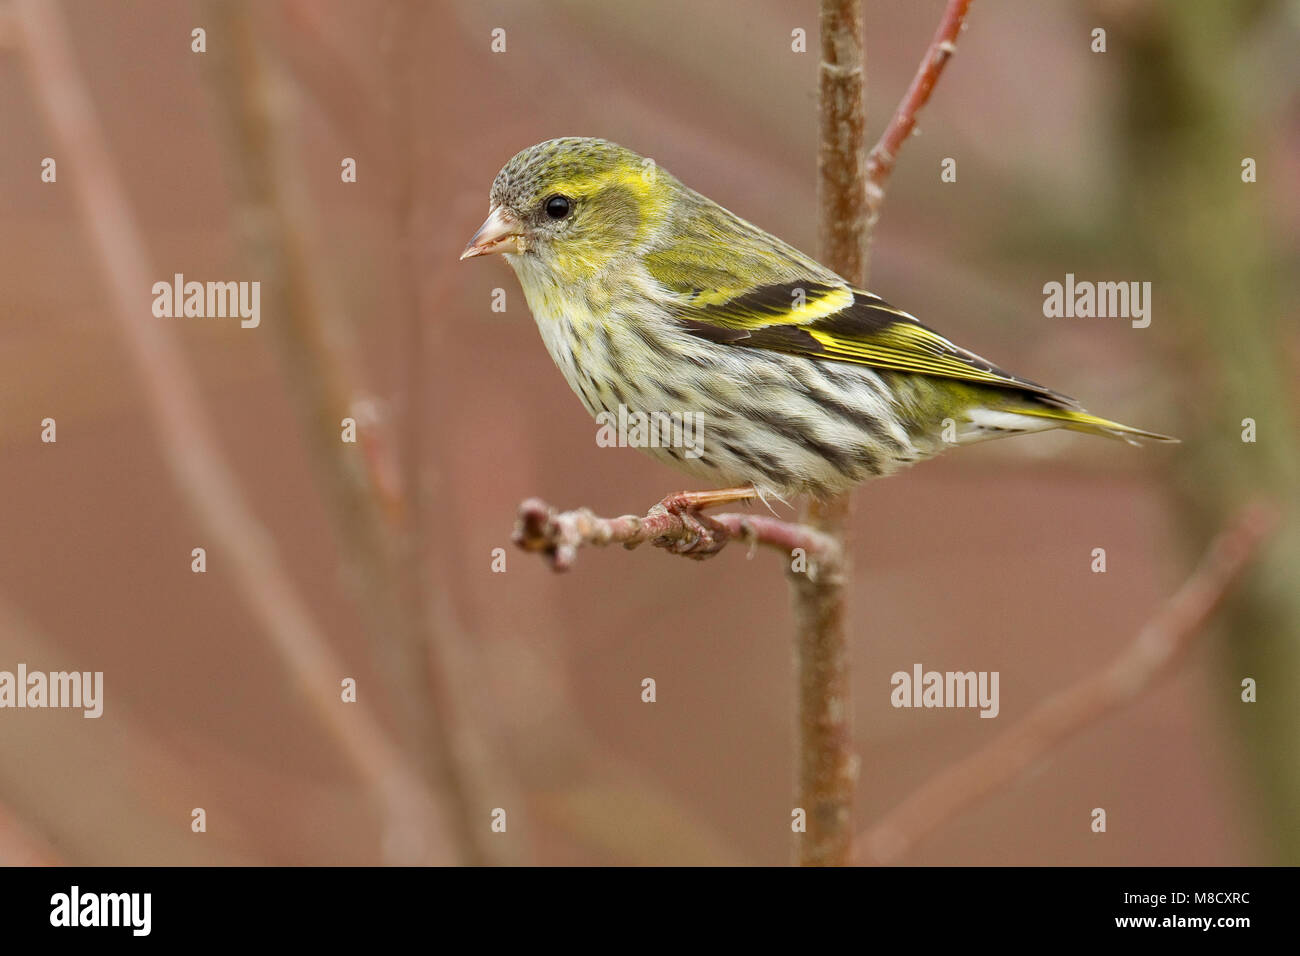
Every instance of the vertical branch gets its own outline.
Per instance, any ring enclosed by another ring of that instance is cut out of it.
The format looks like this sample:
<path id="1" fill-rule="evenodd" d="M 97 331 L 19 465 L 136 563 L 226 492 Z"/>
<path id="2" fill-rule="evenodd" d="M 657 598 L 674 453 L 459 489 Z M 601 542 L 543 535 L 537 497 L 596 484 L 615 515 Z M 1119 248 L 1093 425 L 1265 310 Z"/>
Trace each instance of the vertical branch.
<path id="1" fill-rule="evenodd" d="M 423 595 L 431 577 L 428 557 L 426 472 L 424 466 L 428 371 L 425 367 L 425 323 L 421 308 L 420 286 L 412 251 L 418 247 L 417 162 L 412 93 L 418 82 L 418 44 L 424 11 L 421 5 L 404 0 L 392 0 L 387 9 L 383 40 L 385 57 L 389 60 L 388 110 L 389 140 L 392 146 L 393 184 L 392 226 L 396 246 L 394 258 L 399 311 L 402 315 L 401 424 L 400 461 L 401 481 L 406 505 L 400 543 L 403 554 L 403 595 L 413 619 L 423 629 L 429 620 Z"/>
<path id="2" fill-rule="evenodd" d="M 943 69 L 954 52 L 971 0 L 950 0 L 912 82 L 882 136 L 868 156 L 865 147 L 865 83 L 861 0 L 820 0 L 821 62 L 820 66 L 819 239 L 821 261 L 850 282 L 864 287 L 869 277 L 869 240 L 884 194 L 884 186 L 903 143 L 914 128 L 918 111 L 925 105 Z M 846 559 L 815 574 L 791 573 L 796 632 L 796 654 L 799 688 L 798 799 L 808 816 L 808 830 L 799 846 L 799 861 L 806 865 L 836 865 L 850 861 L 850 815 L 857 768 L 851 749 L 851 712 L 849 650 L 845 630 L 844 584 L 851 570 Z M 812 500 L 805 506 L 803 521 L 839 542 L 841 555 L 851 508 L 848 494 L 823 501 Z"/>
<path id="3" fill-rule="evenodd" d="M 807 831 L 798 844 L 798 861 L 803 865 L 841 865 L 848 862 L 851 848 L 851 810 L 856 771 L 851 745 L 851 700 L 849 650 L 845 627 L 844 583 L 850 570 L 846 558 L 832 566 L 815 567 L 812 573 L 790 572 L 794 610 L 798 699 L 797 742 L 797 801 L 807 814 Z M 825 264 L 851 282 L 862 283 L 866 277 L 867 202 L 865 140 L 865 84 L 862 37 L 863 22 L 861 0 L 822 0 L 820 9 L 821 59 L 820 69 L 819 224 L 820 255 Z M 809 500 L 802 520 L 842 543 L 851 507 L 848 495 L 824 501 Z"/>
<path id="4" fill-rule="evenodd" d="M 339 438 L 339 424 L 346 415 L 357 417 L 359 365 L 340 339 L 341 322 L 311 246 L 310 203 L 301 185 L 300 160 L 293 150 L 279 75 L 263 52 L 250 6 L 242 1 L 206 2 L 208 20 L 220 36 L 208 57 L 219 103 L 225 110 L 245 243 L 261 276 L 268 319 L 304 427 L 317 473 L 321 476 L 352 593 L 359 606 L 370 642 L 400 716 L 400 725 L 411 759 L 446 799 L 459 822 L 454 831 L 462 862 L 480 863 L 479 829 L 471 825 L 463 781 L 454 754 L 450 716 L 438 691 L 442 683 L 423 630 L 403 595 L 403 545 L 389 516 L 405 509 L 386 507 L 384 476 L 395 472 L 383 444 L 370 447 L 382 468 L 372 468 Z"/>
<path id="5" fill-rule="evenodd" d="M 382 43 L 389 66 L 386 107 L 391 158 L 393 257 L 398 308 L 401 315 L 401 402 L 399 462 L 404 505 L 401 525 L 397 530 L 401 598 L 420 644 L 433 652 L 439 640 L 433 629 L 426 592 L 435 578 L 431 565 L 428 536 L 429 496 L 426 454 L 437 443 L 429 443 L 426 432 L 431 426 L 425 415 L 431 375 L 426 366 L 426 325 L 420 276 L 413 251 L 419 247 L 418 140 L 415 129 L 414 93 L 419 89 L 420 41 L 425 8 L 418 0 L 392 0 L 387 8 Z M 433 702 L 441 723 L 450 724 L 450 701 L 444 687 L 436 687 Z M 435 678 L 447 675 L 435 668 Z"/>
<path id="6" fill-rule="evenodd" d="M 818 201 L 819 205 L 819 251 L 824 263 L 850 282 L 864 283 L 868 277 L 867 242 L 869 233 L 865 133 L 865 81 L 861 0 L 821 0 L 821 60 L 819 87 L 820 128 Z"/>
<path id="7" fill-rule="evenodd" d="M 483 727 L 473 717 L 470 702 L 457 695 L 457 690 L 480 682 L 464 653 L 462 632 L 440 608 L 446 598 L 445 571 L 429 537 L 439 487 L 428 466 L 430 453 L 441 447 L 441 422 L 427 414 L 435 378 L 426 358 L 437 351 L 437 342 L 430 339 L 429 306 L 455 260 L 433 269 L 421 268 L 415 251 L 424 247 L 421 221 L 425 208 L 420 174 L 430 146 L 422 122 L 421 91 L 428 88 L 427 59 L 429 12 L 423 0 L 389 0 L 382 36 L 383 54 L 389 65 L 385 100 L 391 157 L 393 261 L 398 308 L 401 315 L 400 468 L 404 502 L 403 521 L 397 531 L 401 596 L 415 637 L 430 656 L 431 704 L 451 773 L 447 775 L 448 796 L 468 829 L 479 812 L 473 808 L 489 790 L 497 802 L 508 789 L 499 765 L 488 759 Z M 471 862 L 516 866 L 524 857 L 517 843 L 478 839 L 470 842 Z"/>

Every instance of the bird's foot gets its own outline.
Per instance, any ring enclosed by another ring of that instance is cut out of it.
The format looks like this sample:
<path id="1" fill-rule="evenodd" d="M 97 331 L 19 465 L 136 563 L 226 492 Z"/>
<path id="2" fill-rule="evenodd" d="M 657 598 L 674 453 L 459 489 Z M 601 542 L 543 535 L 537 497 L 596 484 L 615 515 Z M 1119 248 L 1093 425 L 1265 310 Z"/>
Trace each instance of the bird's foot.
<path id="1" fill-rule="evenodd" d="M 712 557 L 724 548 L 731 536 L 726 528 L 703 513 L 703 509 L 743 501 L 750 501 L 758 496 L 753 487 L 743 487 L 701 492 L 679 492 L 668 496 L 649 510 L 676 516 L 690 533 L 687 537 L 666 536 L 658 539 L 653 543 L 673 553 L 700 560 Z"/>

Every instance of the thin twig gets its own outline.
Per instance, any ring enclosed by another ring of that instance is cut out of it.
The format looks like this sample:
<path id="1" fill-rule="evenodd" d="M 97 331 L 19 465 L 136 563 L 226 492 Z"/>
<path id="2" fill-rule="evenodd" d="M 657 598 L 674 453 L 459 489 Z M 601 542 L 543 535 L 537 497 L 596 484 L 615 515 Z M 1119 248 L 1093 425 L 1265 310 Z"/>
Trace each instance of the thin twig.
<path id="1" fill-rule="evenodd" d="M 629 549 L 647 542 L 670 550 L 679 545 L 691 543 L 699 533 L 686 518 L 657 506 L 643 516 L 629 515 L 602 519 L 586 508 L 559 513 L 535 497 L 521 503 L 513 538 L 516 545 L 527 551 L 544 553 L 556 570 L 569 570 L 580 547 L 620 544 Z M 726 513 L 708 516 L 708 521 L 721 531 L 719 548 L 735 537 L 751 544 L 762 544 L 791 555 L 798 549 L 806 556 L 808 573 L 815 577 L 823 576 L 837 567 L 842 557 L 841 549 L 834 540 L 806 526 L 783 521 L 770 516 Z"/>
<path id="2" fill-rule="evenodd" d="M 1066 739 L 1138 697 L 1142 691 L 1168 673 L 1225 598 L 1278 521 L 1273 508 L 1257 505 L 1242 512 L 1212 543 L 1196 570 L 1109 666 L 1039 704 L 1032 713 L 983 748 L 940 773 L 900 803 L 857 840 L 856 863 L 885 864 L 896 861 L 928 835 L 1018 775 Z"/>
<path id="3" fill-rule="evenodd" d="M 300 690 L 377 798 L 393 860 L 408 862 L 448 860 L 452 837 L 435 801 L 366 706 L 340 702 L 340 679 L 351 672 L 329 647 L 283 565 L 271 537 L 253 514 L 220 447 L 170 324 L 148 316 L 148 294 L 156 275 L 111 157 L 70 44 L 60 8 L 48 0 L 18 0 L 14 9 L 20 28 L 35 95 L 75 175 L 69 177 L 95 252 L 100 259 L 109 293 L 108 314 L 117 321 L 142 384 L 164 457 L 178 488 L 203 527 L 212 553 L 226 556 L 222 560 Z"/>
<path id="4" fill-rule="evenodd" d="M 915 128 L 917 115 L 927 102 L 944 68 L 956 50 L 956 41 L 963 27 L 971 0 L 949 0 L 941 21 L 914 78 L 885 131 L 867 158 L 867 205 L 871 224 L 877 219 L 884 196 L 884 186 L 893 170 L 901 147 Z"/>

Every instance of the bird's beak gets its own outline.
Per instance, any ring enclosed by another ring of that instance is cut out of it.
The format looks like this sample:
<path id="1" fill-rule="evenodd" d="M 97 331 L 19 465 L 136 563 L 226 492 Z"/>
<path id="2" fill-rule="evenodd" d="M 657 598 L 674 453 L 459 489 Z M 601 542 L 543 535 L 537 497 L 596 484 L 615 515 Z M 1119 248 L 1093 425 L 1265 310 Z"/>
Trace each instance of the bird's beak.
<path id="1" fill-rule="evenodd" d="M 513 251 L 521 251 L 522 239 L 521 226 L 517 219 L 502 207 L 498 206 L 491 211 L 488 217 L 472 238 L 460 257 L 461 260 L 482 255 Z"/>

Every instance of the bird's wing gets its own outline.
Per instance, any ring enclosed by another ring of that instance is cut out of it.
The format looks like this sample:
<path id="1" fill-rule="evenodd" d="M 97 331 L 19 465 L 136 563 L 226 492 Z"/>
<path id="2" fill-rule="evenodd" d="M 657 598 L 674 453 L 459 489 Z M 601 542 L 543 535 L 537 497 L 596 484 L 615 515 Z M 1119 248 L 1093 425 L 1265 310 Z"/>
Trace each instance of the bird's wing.
<path id="1" fill-rule="evenodd" d="M 899 372 L 929 375 L 1028 392 L 1051 403 L 1074 407 L 1072 399 L 1005 371 L 972 352 L 958 346 L 875 295 L 831 280 L 789 281 L 759 286 L 735 295 L 723 289 L 694 287 L 681 284 L 679 274 L 673 276 L 676 294 L 669 311 L 687 332 L 713 342 L 739 347 L 757 348 Z"/>

